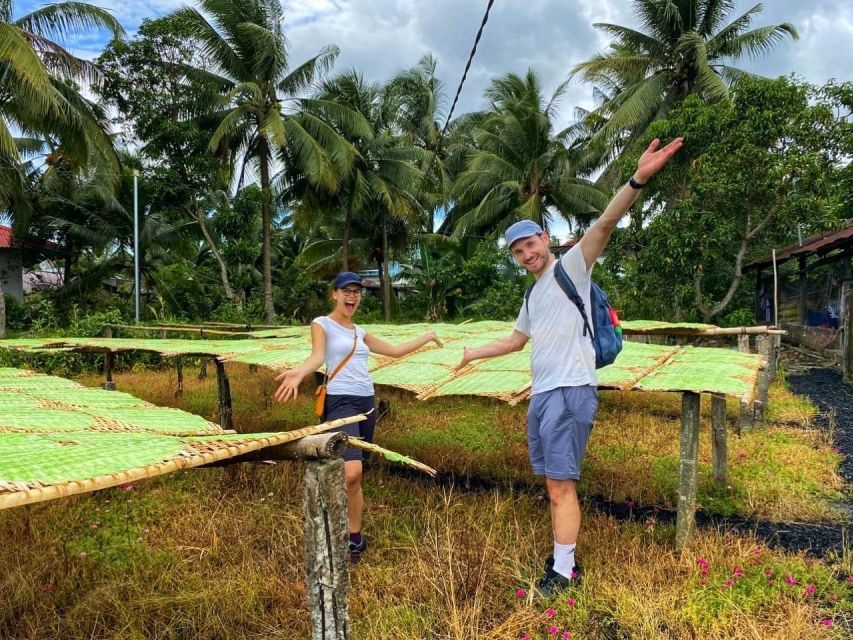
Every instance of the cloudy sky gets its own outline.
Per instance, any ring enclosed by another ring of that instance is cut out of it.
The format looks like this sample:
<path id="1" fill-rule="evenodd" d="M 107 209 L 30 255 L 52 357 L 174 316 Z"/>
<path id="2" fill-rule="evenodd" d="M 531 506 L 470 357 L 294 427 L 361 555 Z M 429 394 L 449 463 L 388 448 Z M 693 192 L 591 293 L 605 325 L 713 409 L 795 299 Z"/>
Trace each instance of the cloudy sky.
<path id="1" fill-rule="evenodd" d="M 439 76 L 448 84 L 448 99 L 452 99 L 484 10 L 487 0 L 284 0 L 286 32 L 291 44 L 291 59 L 295 64 L 315 54 L 323 44 L 337 44 L 342 51 L 336 69 L 357 68 L 370 79 L 383 80 L 398 70 L 414 65 L 428 51 L 439 60 Z M 496 0 L 456 113 L 481 107 L 483 90 L 491 79 L 511 71 L 521 73 L 531 67 L 539 73 L 550 91 L 565 79 L 573 66 L 607 47 L 608 38 L 593 28 L 595 21 L 635 26 L 629 0 Z M 848 0 L 767 0 L 755 26 L 786 21 L 792 22 L 800 32 L 800 42 L 779 44 L 769 57 L 742 60 L 737 66 L 768 76 L 795 74 L 816 84 L 832 79 L 853 80 L 853 3 Z M 160 16 L 192 0 L 88 0 L 113 12 L 132 35 L 143 19 Z M 565 100 L 561 120 L 569 122 L 573 106 L 590 107 L 590 88 L 574 82 Z M 105 42 L 103 35 L 76 39 L 70 47 L 84 57 L 95 57 Z M 16 16 L 46 3 L 41 0 L 16 0 Z M 756 0 L 737 2 L 738 15 L 755 4 Z"/>

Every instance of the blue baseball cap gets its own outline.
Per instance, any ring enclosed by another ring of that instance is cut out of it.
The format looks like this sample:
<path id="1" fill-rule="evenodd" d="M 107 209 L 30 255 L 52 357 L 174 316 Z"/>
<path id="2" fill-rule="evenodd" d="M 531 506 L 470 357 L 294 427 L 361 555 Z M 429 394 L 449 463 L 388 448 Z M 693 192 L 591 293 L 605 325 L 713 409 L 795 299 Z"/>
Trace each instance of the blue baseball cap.
<path id="1" fill-rule="evenodd" d="M 540 234 L 544 232 L 541 226 L 532 220 L 522 220 L 515 223 L 508 228 L 505 233 L 505 238 L 507 247 L 511 247 L 518 240 Z"/>
<path id="2" fill-rule="evenodd" d="M 363 287 L 362 278 L 355 273 L 347 271 L 338 274 L 335 279 L 333 285 L 334 289 L 341 289 L 350 284 L 356 284 L 360 287 Z"/>

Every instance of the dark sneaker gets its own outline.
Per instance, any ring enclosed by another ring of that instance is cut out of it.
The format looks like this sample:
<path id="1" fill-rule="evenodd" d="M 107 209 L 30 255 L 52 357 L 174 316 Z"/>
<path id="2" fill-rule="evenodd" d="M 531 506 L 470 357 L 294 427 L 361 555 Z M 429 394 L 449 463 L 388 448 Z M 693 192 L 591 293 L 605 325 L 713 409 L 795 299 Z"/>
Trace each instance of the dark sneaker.
<path id="1" fill-rule="evenodd" d="M 350 562 L 355 563 L 359 562 L 362 554 L 367 550 L 367 543 L 366 538 L 362 533 L 361 542 L 357 544 L 350 540 L 348 540 L 348 546 Z"/>
<path id="2" fill-rule="evenodd" d="M 582 570 L 577 562 L 570 578 L 568 578 L 553 570 L 553 558 L 549 558 L 546 562 L 545 571 L 536 586 L 536 590 L 539 596 L 544 599 L 549 599 L 559 594 L 560 592 L 570 588 L 579 586 L 581 582 Z"/>

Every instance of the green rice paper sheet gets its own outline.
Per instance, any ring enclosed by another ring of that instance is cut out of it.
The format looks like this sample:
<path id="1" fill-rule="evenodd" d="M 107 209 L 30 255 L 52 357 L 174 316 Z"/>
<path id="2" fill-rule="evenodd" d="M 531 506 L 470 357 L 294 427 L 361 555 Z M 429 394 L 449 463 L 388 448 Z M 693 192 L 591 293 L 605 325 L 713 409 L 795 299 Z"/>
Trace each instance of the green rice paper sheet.
<path id="1" fill-rule="evenodd" d="M 400 362 L 377 369 L 372 375 L 375 384 L 394 386 L 419 392 L 450 379 L 453 373 L 449 367 L 437 365 L 411 362 Z"/>
<path id="2" fill-rule="evenodd" d="M 0 433 L 21 432 L 31 433 L 42 432 L 78 432 L 90 429 L 93 425 L 94 421 L 93 417 L 79 411 L 39 408 L 30 409 L 19 407 L 12 410 L 4 406 L 0 406 Z"/>
<path id="3" fill-rule="evenodd" d="M 675 330 L 700 331 L 719 328 L 715 325 L 699 323 L 689 323 L 685 322 L 679 323 L 671 323 L 662 321 L 646 320 L 620 320 L 620 325 L 627 331 L 641 331 L 647 333 L 656 333 L 665 334 Z"/>
<path id="4" fill-rule="evenodd" d="M 105 409 L 100 411 L 92 410 L 84 410 L 96 420 L 96 428 L 100 430 L 119 431 L 146 431 L 172 435 L 209 434 L 222 433 L 221 427 L 197 415 L 175 409 L 151 406 L 142 408 L 126 407 L 120 407 Z"/>
<path id="5" fill-rule="evenodd" d="M 98 476 L 112 474 L 160 462 L 181 453 L 184 447 L 182 442 L 175 438 L 144 433 L 112 433 L 79 432 L 71 434 L 28 434 L 0 433 L 0 490 L 3 483 L 19 483 L 30 486 L 54 484 L 82 480 Z"/>
<path id="6" fill-rule="evenodd" d="M 428 395 L 433 396 L 462 395 L 475 395 L 496 397 L 509 401 L 514 396 L 526 392 L 530 385 L 530 373 L 515 371 L 475 371 L 454 379 L 438 387 Z"/>
<path id="7" fill-rule="evenodd" d="M 739 359 L 732 358 L 732 353 L 720 349 L 698 348 L 686 347 L 674 356 L 672 360 L 643 378 L 636 386 L 637 390 L 652 391 L 685 391 L 715 393 L 735 396 L 747 401 L 751 401 L 761 364 L 761 359 L 741 353 Z"/>

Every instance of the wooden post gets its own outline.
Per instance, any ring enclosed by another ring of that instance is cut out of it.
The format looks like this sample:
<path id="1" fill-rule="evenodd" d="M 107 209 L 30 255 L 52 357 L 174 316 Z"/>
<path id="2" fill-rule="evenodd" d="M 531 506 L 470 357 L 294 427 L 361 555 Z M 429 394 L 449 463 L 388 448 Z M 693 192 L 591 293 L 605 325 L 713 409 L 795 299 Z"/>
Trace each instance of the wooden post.
<path id="1" fill-rule="evenodd" d="M 165 329 L 161 329 L 160 332 L 160 338 L 162 339 L 166 339 L 167 335 L 167 331 Z"/>
<path id="2" fill-rule="evenodd" d="M 347 529 L 347 509 L 343 459 L 308 461 L 304 481 L 303 505 L 305 518 L 304 532 L 308 595 L 313 627 L 312 640 L 349 640 L 349 619 L 347 605 L 349 582 L 346 541 Z"/>
<path id="3" fill-rule="evenodd" d="M 104 337 L 107 338 L 112 338 L 113 336 L 113 330 L 111 325 L 105 325 L 104 330 Z"/>
<path id="4" fill-rule="evenodd" d="M 249 367 L 249 372 L 252 373 L 257 373 L 258 369 L 258 365 L 254 364 L 250 364 Z"/>
<path id="5" fill-rule="evenodd" d="M 177 388 L 175 394 L 176 397 L 182 397 L 183 393 L 183 363 L 181 357 L 176 357 Z"/>
<path id="6" fill-rule="evenodd" d="M 230 389 L 230 384 L 225 369 L 224 363 L 217 358 L 212 359 L 215 364 L 217 372 L 217 390 L 219 413 L 219 424 L 224 429 L 231 429 L 233 422 L 232 403 Z"/>
<path id="7" fill-rule="evenodd" d="M 680 440 L 680 454 L 676 533 L 676 549 L 682 552 L 692 534 L 695 524 L 695 511 L 697 487 L 698 444 L 700 413 L 700 395 L 693 392 L 685 392 L 682 396 L 682 406 Z"/>
<path id="8" fill-rule="evenodd" d="M 104 365 L 104 371 L 105 381 L 101 387 L 105 390 L 115 390 L 115 384 L 112 378 L 112 374 L 114 363 L 114 353 L 110 351 L 105 352 Z"/>
<path id="9" fill-rule="evenodd" d="M 843 308 L 845 312 L 844 324 L 842 362 L 842 368 L 844 380 L 847 384 L 853 385 L 853 282 L 846 282 L 846 303 Z"/>
<path id="10" fill-rule="evenodd" d="M 752 404 L 741 400 L 740 405 L 740 412 L 736 428 L 736 433 L 740 435 L 751 430 L 753 425 L 754 413 L 754 409 Z M 738 352 L 750 353 L 750 335 L 738 335 Z"/>
<path id="11" fill-rule="evenodd" d="M 767 406 L 769 387 L 775 375 L 776 361 L 775 355 L 777 351 L 775 346 L 776 340 L 776 336 L 764 335 L 756 337 L 756 344 L 758 353 L 762 356 L 765 361 L 765 366 L 759 373 L 757 389 L 757 393 L 755 417 L 754 423 L 759 426 L 763 425 L 764 411 Z"/>
<path id="12" fill-rule="evenodd" d="M 198 375 L 198 380 L 205 380 L 208 374 L 207 369 L 207 358 L 202 357 L 200 360 L 200 367 Z"/>
<path id="13" fill-rule="evenodd" d="M 726 418 L 726 400 L 725 396 L 712 395 L 712 455 L 713 477 L 716 482 L 726 484 L 727 464 L 727 441 Z"/>
<path id="14" fill-rule="evenodd" d="M 806 261 L 806 255 L 802 255 L 798 257 L 799 273 L 799 302 L 798 316 L 800 324 L 805 325 L 806 323 L 807 309 L 807 284 Z M 776 325 L 779 326 L 778 320 Z"/>

